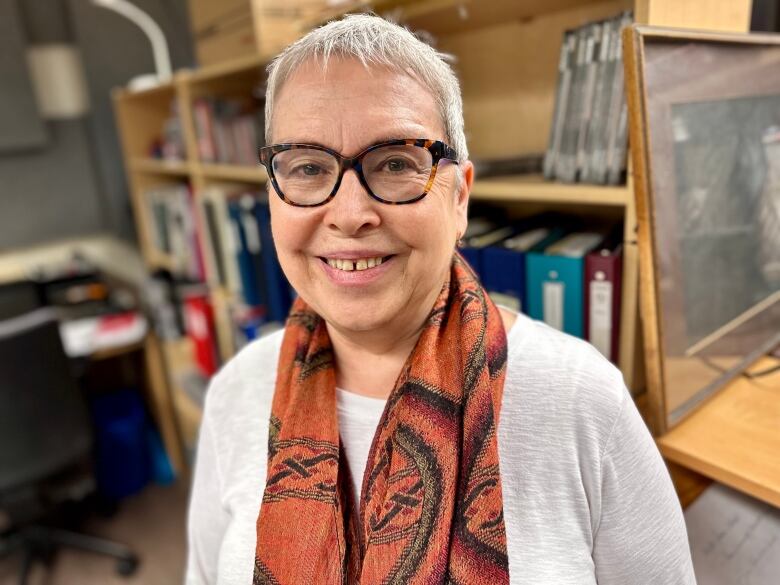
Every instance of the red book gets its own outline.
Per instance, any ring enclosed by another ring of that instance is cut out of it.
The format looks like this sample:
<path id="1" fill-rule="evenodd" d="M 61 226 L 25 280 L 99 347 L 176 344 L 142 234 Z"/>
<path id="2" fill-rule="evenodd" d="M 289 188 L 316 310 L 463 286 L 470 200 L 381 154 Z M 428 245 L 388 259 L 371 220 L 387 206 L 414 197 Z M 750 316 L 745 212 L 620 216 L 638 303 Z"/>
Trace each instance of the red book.
<path id="1" fill-rule="evenodd" d="M 184 303 L 185 326 L 188 336 L 192 339 L 195 353 L 194 358 L 198 367 L 205 376 L 209 377 L 216 373 L 218 366 L 216 337 L 213 313 L 207 295 L 198 293 L 186 295 Z"/>
<path id="2" fill-rule="evenodd" d="M 189 183 L 187 186 L 188 192 L 188 211 L 190 215 L 192 223 L 191 242 L 193 257 L 192 259 L 191 274 L 197 281 L 206 282 L 205 255 L 203 237 L 200 231 L 197 216 L 197 205 L 192 187 Z"/>
<path id="3" fill-rule="evenodd" d="M 214 122 L 213 105 L 206 99 L 202 98 L 196 100 L 193 107 L 196 130 L 196 135 L 199 158 L 204 162 L 213 162 L 217 161 L 216 144 L 214 134 Z"/>
<path id="4" fill-rule="evenodd" d="M 601 247 L 588 254 L 585 259 L 584 308 L 584 327 L 586 339 L 614 364 L 619 362 L 619 338 L 620 324 L 623 250 L 620 232 L 616 232 L 604 242 Z"/>

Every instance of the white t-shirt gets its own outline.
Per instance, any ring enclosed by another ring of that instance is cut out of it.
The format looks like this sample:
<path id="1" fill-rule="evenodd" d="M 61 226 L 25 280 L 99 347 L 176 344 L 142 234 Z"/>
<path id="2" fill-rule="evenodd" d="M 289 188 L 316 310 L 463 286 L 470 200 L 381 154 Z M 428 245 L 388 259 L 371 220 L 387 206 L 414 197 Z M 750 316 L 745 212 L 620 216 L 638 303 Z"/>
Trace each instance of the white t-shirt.
<path id="1" fill-rule="evenodd" d="M 588 344 L 521 315 L 508 333 L 508 366 L 498 430 L 498 442 L 510 576 L 512 584 L 545 585 L 695 585 L 685 525 L 680 506 L 663 461 L 624 385 L 621 373 Z M 201 431 L 189 513 L 187 584 L 247 585 L 251 583 L 256 539 L 256 523 L 266 477 L 268 426 L 282 333 L 278 332 L 246 347 L 215 376 L 208 392 Z M 353 476 L 360 479 L 382 401 L 341 393 L 338 400 L 339 426 Z"/>
<path id="2" fill-rule="evenodd" d="M 354 491 L 358 500 L 362 490 L 362 482 L 367 461 L 374 435 L 387 401 L 383 399 L 373 398 L 355 394 L 337 387 L 336 394 L 339 435 L 349 469 Z"/>

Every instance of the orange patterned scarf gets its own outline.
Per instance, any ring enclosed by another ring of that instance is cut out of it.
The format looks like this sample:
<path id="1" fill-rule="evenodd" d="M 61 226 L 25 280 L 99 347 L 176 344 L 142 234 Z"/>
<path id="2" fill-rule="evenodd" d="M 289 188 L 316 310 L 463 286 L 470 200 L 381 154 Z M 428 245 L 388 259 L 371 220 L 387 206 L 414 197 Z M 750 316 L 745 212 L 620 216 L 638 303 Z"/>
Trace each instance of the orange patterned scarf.
<path id="1" fill-rule="evenodd" d="M 339 443 L 333 351 L 324 321 L 298 298 L 286 326 L 280 354 L 269 436 L 267 481 L 258 520 L 253 584 L 305 585 L 452 584 L 501 584 L 509 581 L 496 431 L 503 390 L 506 360 L 506 338 L 500 314 L 462 258 L 455 254 L 448 283 L 444 286 L 390 395 L 373 440 L 363 480 L 358 517 L 353 513 L 353 488 Z"/>

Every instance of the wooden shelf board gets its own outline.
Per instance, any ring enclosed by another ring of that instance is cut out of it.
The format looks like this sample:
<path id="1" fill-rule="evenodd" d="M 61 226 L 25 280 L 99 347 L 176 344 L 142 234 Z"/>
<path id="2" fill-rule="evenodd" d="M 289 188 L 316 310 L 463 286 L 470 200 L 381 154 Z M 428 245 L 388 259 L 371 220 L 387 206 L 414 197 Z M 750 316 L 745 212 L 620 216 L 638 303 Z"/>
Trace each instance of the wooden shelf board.
<path id="1" fill-rule="evenodd" d="M 171 161 L 152 159 L 132 159 L 130 166 L 131 170 L 135 172 L 180 176 L 188 176 L 191 172 L 191 167 L 189 163 L 185 161 Z"/>
<path id="2" fill-rule="evenodd" d="M 379 14 L 391 16 L 414 29 L 424 30 L 436 35 L 448 35 L 487 27 L 512 21 L 525 21 L 551 13 L 584 7 L 590 4 L 597 4 L 600 0 L 528 0 L 521 2 L 514 0 L 493 0 L 489 2 L 479 2 L 475 0 L 366 0 L 352 2 L 343 7 L 340 11 L 334 11 L 306 24 L 309 29 L 321 25 L 330 20 L 336 19 L 346 12 L 356 12 L 369 9 Z"/>
<path id="3" fill-rule="evenodd" d="M 739 377 L 710 399 L 682 422 L 657 440 L 660 451 L 668 460 L 776 506 L 780 506 L 780 439 L 780 371 L 755 379 Z M 767 357 L 759 361 L 750 371 L 761 370 L 779 364 L 779 360 Z"/>
<path id="4" fill-rule="evenodd" d="M 265 184 L 267 180 L 267 173 L 264 167 L 258 164 L 257 166 L 247 166 L 209 163 L 204 163 L 200 165 L 200 171 L 205 178 L 210 179 L 232 180 L 246 182 Z"/>
<path id="5" fill-rule="evenodd" d="M 627 186 L 606 186 L 579 184 L 567 184 L 544 180 L 540 175 L 523 175 L 519 176 L 493 177 L 475 180 L 471 194 L 473 200 L 487 200 L 509 202 L 533 202 L 611 206 L 625 207 L 632 193 Z"/>
<path id="6" fill-rule="evenodd" d="M 275 55 L 254 54 L 236 59 L 225 63 L 221 63 L 195 70 L 188 71 L 186 79 L 190 84 L 196 84 L 255 70 L 264 70 L 265 66 L 270 62 Z"/>

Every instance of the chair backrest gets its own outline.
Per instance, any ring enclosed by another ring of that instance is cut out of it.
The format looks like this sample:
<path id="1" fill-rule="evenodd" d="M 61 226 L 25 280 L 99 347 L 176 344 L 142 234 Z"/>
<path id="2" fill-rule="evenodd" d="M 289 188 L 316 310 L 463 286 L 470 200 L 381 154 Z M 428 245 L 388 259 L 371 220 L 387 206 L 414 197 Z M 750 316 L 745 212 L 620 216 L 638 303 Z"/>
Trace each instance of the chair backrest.
<path id="1" fill-rule="evenodd" d="M 52 310 L 43 308 L 17 317 L 0 321 L 0 493 L 37 482 L 65 468 L 87 454 L 91 447 L 91 433 L 85 398 L 73 376 L 61 342 L 56 315 Z"/>
<path id="2" fill-rule="evenodd" d="M 43 306 L 43 295 L 41 289 L 36 283 L 29 281 L 14 281 L 0 285 L 0 321 L 20 315 L 34 310 Z"/>

